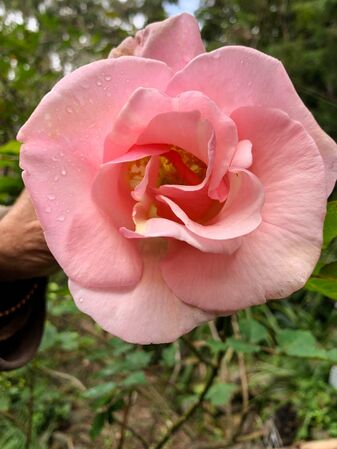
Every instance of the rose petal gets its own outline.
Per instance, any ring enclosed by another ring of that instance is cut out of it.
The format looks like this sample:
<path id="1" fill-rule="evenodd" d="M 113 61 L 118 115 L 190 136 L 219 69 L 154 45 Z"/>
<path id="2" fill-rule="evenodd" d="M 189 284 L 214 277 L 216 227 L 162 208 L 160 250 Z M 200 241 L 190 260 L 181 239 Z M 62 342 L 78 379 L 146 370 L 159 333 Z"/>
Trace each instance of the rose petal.
<path id="1" fill-rule="evenodd" d="M 220 240 L 231 239 L 242 236 L 254 230 L 261 222 L 261 211 L 264 200 L 264 195 L 262 186 L 258 178 L 248 171 L 238 170 L 229 174 L 229 182 L 230 184 L 228 198 L 225 204 L 216 216 L 209 222 L 205 224 L 201 224 L 194 221 L 172 200 L 162 195 L 157 196 L 157 198 L 167 204 L 175 215 L 182 221 L 189 230 L 201 237 L 216 240 Z"/>
<path id="2" fill-rule="evenodd" d="M 94 288 L 133 285 L 141 275 L 142 266 L 136 248 L 127 241 L 100 212 L 91 199 L 91 187 L 102 159 L 104 140 L 114 118 L 130 94 L 141 85 L 148 85 L 151 79 L 155 87 L 164 88 L 171 76 L 169 68 L 160 62 L 134 58 L 129 59 L 99 61 L 80 68 L 61 80 L 43 100 L 20 131 L 18 137 L 23 143 L 21 155 L 21 165 L 24 170 L 24 181 L 30 192 L 36 210 L 43 227 L 48 245 L 67 275 L 82 285 Z M 110 98 L 109 92 L 114 93 Z"/>
<path id="3" fill-rule="evenodd" d="M 199 90 L 215 101 L 223 111 L 229 114 L 234 110 L 243 106 L 257 105 L 281 109 L 288 113 L 290 117 L 301 122 L 315 141 L 325 162 L 327 190 L 328 195 L 332 190 L 337 177 L 337 145 L 319 126 L 310 112 L 305 106 L 297 94 L 281 62 L 254 49 L 238 46 L 228 46 L 209 53 L 198 56 L 183 69 L 174 76 L 167 90 L 168 94 L 173 96 L 188 90 Z"/>
<path id="4" fill-rule="evenodd" d="M 249 107 L 233 112 L 233 118 L 238 125 L 240 139 L 248 139 L 252 142 L 254 150 L 254 161 L 251 169 L 259 178 L 263 184 L 265 193 L 265 202 L 262 210 L 263 222 L 255 231 L 242 238 L 241 246 L 232 256 L 212 255 L 201 253 L 179 242 L 173 245 L 170 256 L 162 262 L 163 277 L 175 294 L 190 304 L 214 311 L 233 311 L 272 299 L 284 297 L 302 287 L 312 272 L 320 253 L 325 206 L 324 168 L 322 159 L 314 142 L 299 123 L 293 121 L 282 111 Z"/>
<path id="5" fill-rule="evenodd" d="M 161 252 L 160 246 L 157 241 L 147 242 L 144 258 L 144 270 L 142 279 L 133 290 L 125 291 L 97 291 L 85 289 L 71 280 L 68 285 L 79 309 L 91 316 L 103 329 L 129 342 L 141 344 L 160 343 L 170 343 L 203 322 L 212 319 L 212 315 L 185 304 L 175 296 L 162 280 L 158 264 Z"/>
<path id="6" fill-rule="evenodd" d="M 190 231 L 186 226 L 171 220 L 164 218 L 151 218 L 143 222 L 138 232 L 122 227 L 120 231 L 124 237 L 131 239 L 139 239 L 157 237 L 173 238 L 187 243 L 193 247 L 203 252 L 219 254 L 233 254 L 240 246 L 241 242 L 241 238 L 222 240 L 217 240 L 207 239 L 199 236 Z"/>
<path id="7" fill-rule="evenodd" d="M 250 141 L 248 140 L 243 140 L 238 143 L 238 144 L 233 158 L 230 165 L 232 169 L 238 168 L 239 169 L 248 169 L 252 164 L 253 160 L 252 149 L 252 145 Z"/>
<path id="8" fill-rule="evenodd" d="M 118 57 L 122 55 L 132 55 L 159 60 L 164 62 L 170 66 L 174 71 L 180 70 L 192 59 L 205 51 L 201 38 L 197 21 L 191 14 L 183 13 L 163 21 L 150 24 L 144 29 L 137 32 L 135 37 L 128 37 L 116 48 L 111 51 L 109 57 Z"/>

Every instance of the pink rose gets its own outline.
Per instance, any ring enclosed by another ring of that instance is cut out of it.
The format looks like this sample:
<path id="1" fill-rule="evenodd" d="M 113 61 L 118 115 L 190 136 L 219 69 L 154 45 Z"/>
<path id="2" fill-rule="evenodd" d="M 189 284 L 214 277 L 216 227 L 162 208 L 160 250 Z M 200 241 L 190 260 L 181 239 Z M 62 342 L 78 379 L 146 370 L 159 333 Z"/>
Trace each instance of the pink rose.
<path id="1" fill-rule="evenodd" d="M 126 39 L 110 58 L 85 65 L 64 78 L 47 94 L 19 133 L 18 139 L 23 142 L 21 158 L 24 179 L 43 227 L 49 247 L 69 278 L 69 286 L 78 307 L 111 333 L 133 343 L 161 343 L 171 341 L 217 314 L 226 315 L 243 308 L 286 296 L 303 286 L 319 258 L 327 194 L 331 192 L 337 176 L 337 145 L 323 132 L 298 96 L 281 63 L 273 58 L 250 48 L 231 45 L 205 54 L 196 20 L 186 13 L 149 26 L 132 38 Z M 121 54 L 135 54 L 117 58 Z"/>

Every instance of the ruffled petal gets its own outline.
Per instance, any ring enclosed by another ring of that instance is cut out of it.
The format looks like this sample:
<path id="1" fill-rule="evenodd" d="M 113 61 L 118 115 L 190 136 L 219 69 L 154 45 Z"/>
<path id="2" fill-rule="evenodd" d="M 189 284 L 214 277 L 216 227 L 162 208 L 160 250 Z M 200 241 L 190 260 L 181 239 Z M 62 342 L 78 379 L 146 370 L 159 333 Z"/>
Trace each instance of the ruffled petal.
<path id="1" fill-rule="evenodd" d="M 132 55 L 159 60 L 164 62 L 168 65 L 175 71 L 180 70 L 192 59 L 205 51 L 201 38 L 197 21 L 191 14 L 183 13 L 163 21 L 150 24 L 142 30 L 136 33 L 135 37 L 128 37 L 116 48 L 111 51 L 109 57 L 118 57 L 122 55 Z"/>
<path id="2" fill-rule="evenodd" d="M 252 106 L 256 105 L 281 109 L 287 113 L 292 119 L 300 121 L 314 139 L 324 160 L 326 172 L 327 194 L 331 192 L 336 181 L 337 175 L 337 145 L 319 126 L 310 112 L 305 106 L 297 94 L 281 62 L 254 49 L 238 46 L 228 46 L 209 53 L 198 56 L 181 71 L 176 74 L 169 85 L 167 92 L 171 95 L 177 95 L 183 91 L 196 90 L 201 91 L 216 102 L 222 110 L 229 115 L 234 110 L 243 106 Z"/>
<path id="3" fill-rule="evenodd" d="M 233 113 L 233 118 L 238 125 L 240 139 L 248 139 L 253 143 L 254 160 L 251 170 L 258 176 L 264 187 L 265 201 L 262 211 L 263 222 L 254 232 L 242 237 L 240 248 L 232 255 L 204 254 L 181 242 L 171 242 L 171 253 L 162 263 L 163 277 L 173 292 L 189 304 L 211 311 L 227 313 L 257 304 L 263 303 L 266 299 L 282 298 L 302 287 L 310 275 L 319 257 L 322 240 L 322 230 L 326 205 L 323 162 L 315 143 L 300 124 L 289 119 L 287 115 L 281 111 L 261 108 L 243 108 Z"/>
<path id="4" fill-rule="evenodd" d="M 214 218 L 204 224 L 201 224 L 194 221 L 172 200 L 162 195 L 157 198 L 169 206 L 172 211 L 185 225 L 189 230 L 201 237 L 216 240 L 220 240 L 231 239 L 242 236 L 255 230 L 261 222 L 261 212 L 264 200 L 264 194 L 262 185 L 256 176 L 247 171 L 241 170 L 229 174 L 229 192 L 227 201 L 215 216 Z"/>

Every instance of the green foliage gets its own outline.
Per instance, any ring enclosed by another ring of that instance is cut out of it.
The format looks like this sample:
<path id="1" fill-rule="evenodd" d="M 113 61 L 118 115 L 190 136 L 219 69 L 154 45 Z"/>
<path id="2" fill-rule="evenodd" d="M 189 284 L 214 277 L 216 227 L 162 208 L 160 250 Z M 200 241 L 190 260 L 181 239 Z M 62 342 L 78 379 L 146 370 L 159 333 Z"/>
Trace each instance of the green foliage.
<path id="1" fill-rule="evenodd" d="M 217 406 L 223 406 L 229 403 L 237 387 L 235 384 L 217 383 L 211 387 L 206 396 L 206 399 L 210 401 L 212 405 Z"/>

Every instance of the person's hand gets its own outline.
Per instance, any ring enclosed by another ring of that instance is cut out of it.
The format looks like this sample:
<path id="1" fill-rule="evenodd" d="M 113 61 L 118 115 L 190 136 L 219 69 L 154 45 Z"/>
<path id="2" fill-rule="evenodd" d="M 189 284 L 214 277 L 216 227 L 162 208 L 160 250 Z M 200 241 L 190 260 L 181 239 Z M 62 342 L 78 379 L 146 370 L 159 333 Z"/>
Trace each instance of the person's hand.
<path id="1" fill-rule="evenodd" d="M 57 270 L 58 266 L 50 252 L 46 243 L 41 226 L 37 218 L 28 194 L 25 189 L 16 202 L 0 221 L 0 280 L 5 281 L 17 279 L 37 277 L 47 275 Z"/>

